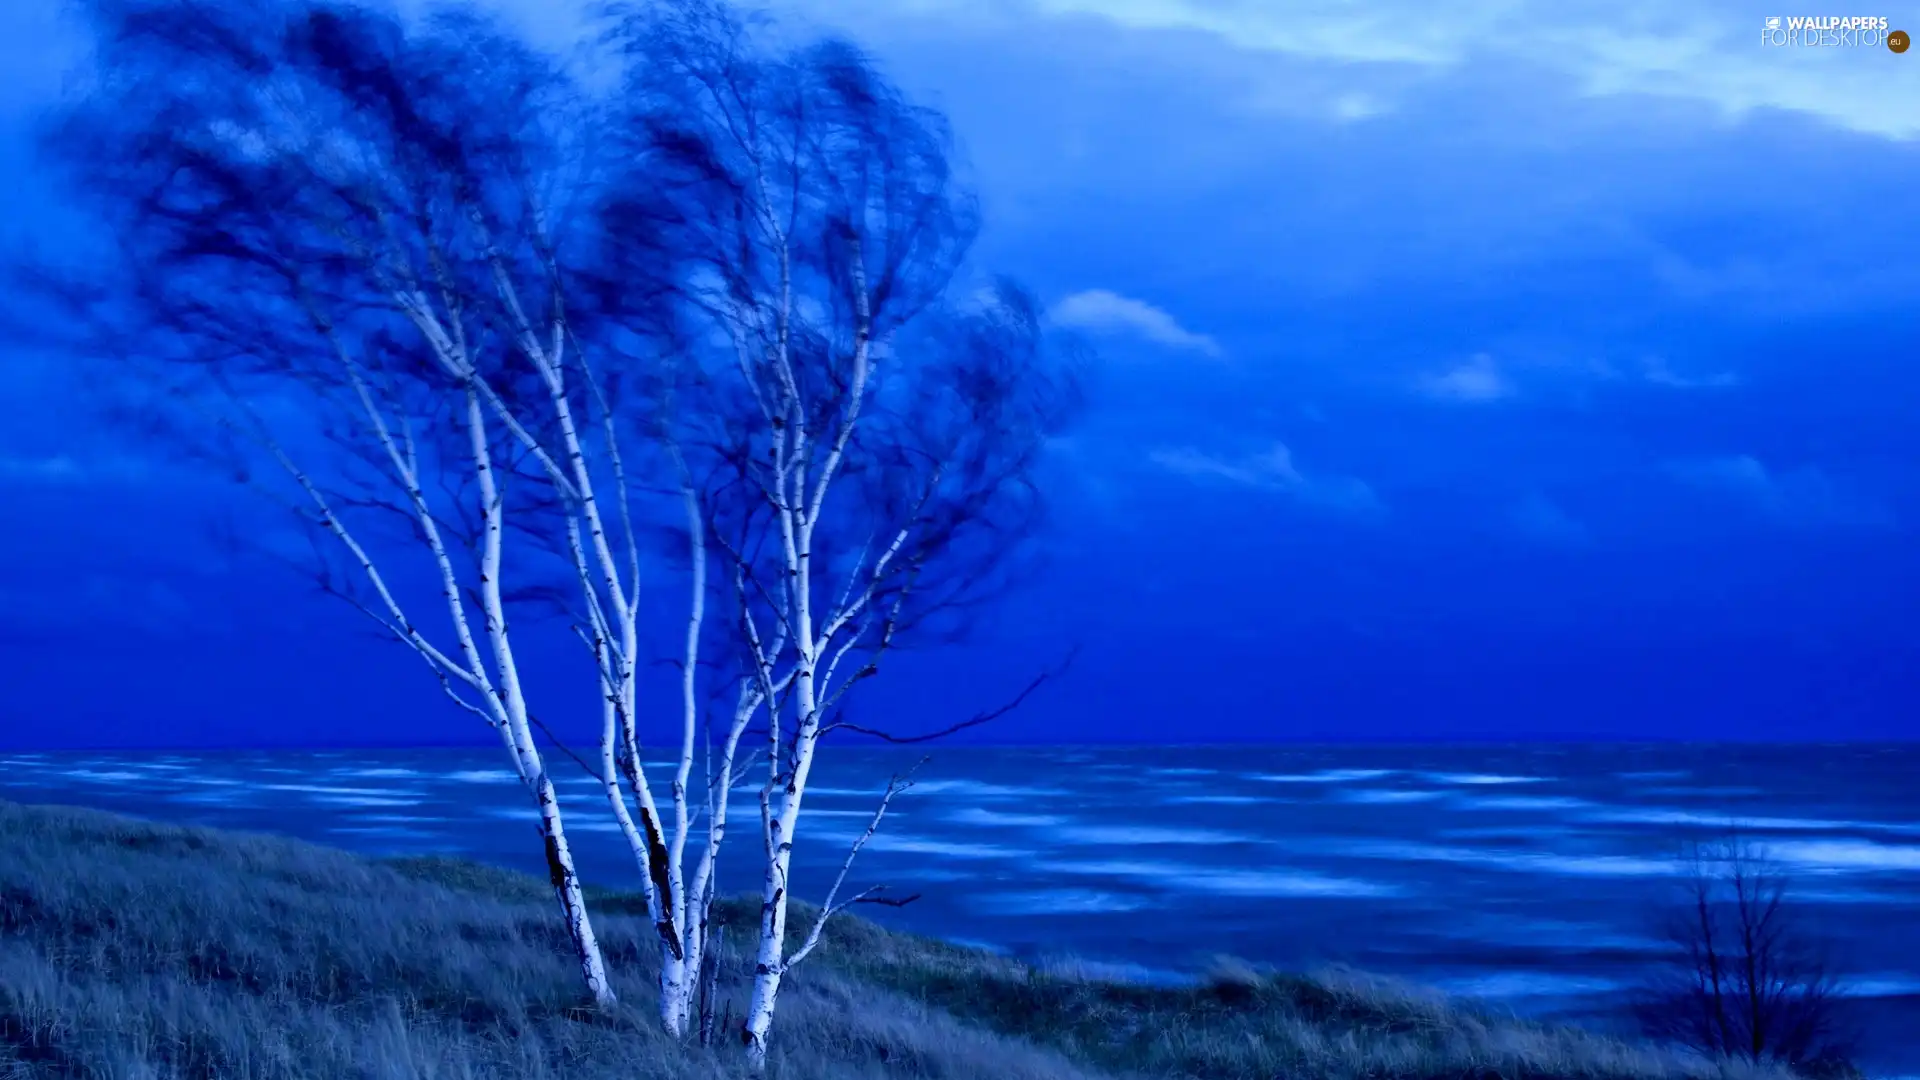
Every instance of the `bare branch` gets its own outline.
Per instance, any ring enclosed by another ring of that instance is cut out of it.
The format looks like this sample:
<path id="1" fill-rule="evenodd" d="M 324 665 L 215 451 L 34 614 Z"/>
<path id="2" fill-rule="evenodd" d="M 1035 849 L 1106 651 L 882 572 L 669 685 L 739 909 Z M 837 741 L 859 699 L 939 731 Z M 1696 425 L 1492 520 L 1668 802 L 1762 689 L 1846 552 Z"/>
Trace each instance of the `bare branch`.
<path id="1" fill-rule="evenodd" d="M 967 719 L 936 731 L 908 736 L 898 735 L 882 730 L 840 721 L 827 725 L 823 730 L 842 729 L 878 738 L 894 744 L 909 744 L 931 741 L 991 722 L 1014 711 L 1047 682 L 1065 673 L 1077 656 L 1079 651 L 1077 645 L 1058 666 L 1035 677 L 1008 701 L 996 707 L 975 714 Z"/>
<path id="2" fill-rule="evenodd" d="M 829 919 L 852 904 L 863 902 L 884 902 L 876 899 L 876 894 L 884 890 L 885 886 L 874 886 L 836 904 L 836 899 L 858 854 L 875 833 L 895 796 L 913 786 L 912 775 L 929 759 L 923 758 L 903 774 L 897 775 L 890 781 L 880 802 L 862 834 L 854 841 L 811 929 L 799 948 L 784 961 L 782 971 L 789 970 L 806 958 L 818 944 Z M 903 906 L 917 897 L 909 897 L 898 902 L 893 906 Z"/>

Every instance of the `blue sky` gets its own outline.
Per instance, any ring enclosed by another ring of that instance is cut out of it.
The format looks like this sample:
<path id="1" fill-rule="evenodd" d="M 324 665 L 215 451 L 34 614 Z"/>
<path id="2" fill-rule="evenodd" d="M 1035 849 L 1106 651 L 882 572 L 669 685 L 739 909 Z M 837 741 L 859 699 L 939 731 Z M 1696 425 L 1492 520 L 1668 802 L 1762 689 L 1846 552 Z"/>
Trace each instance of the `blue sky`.
<path id="1" fill-rule="evenodd" d="M 950 114 L 988 215 L 976 263 L 1021 277 L 1100 349 L 1091 414 L 1055 455 L 1050 483 L 1059 506 L 1050 570 L 973 645 L 907 656 L 871 685 L 865 708 L 938 727 L 1022 684 L 1078 642 L 1078 663 L 992 736 L 1017 741 L 1500 738 L 1910 738 L 1920 702 L 1920 386 L 1912 311 L 1920 289 L 1920 56 L 1877 48 L 1765 49 L 1757 5 L 1474 1 L 1451 4 L 1194 0 L 790 0 L 775 11 L 854 36 L 910 91 Z M 72 371 L 15 353 L 0 380 L 0 742 L 401 742 L 475 737 L 410 656 L 377 641 L 284 570 L 231 559 L 200 539 L 229 494 L 97 429 Z M 33 174 L 24 133 L 75 52 L 50 0 L 21 0 L 0 13 L 7 240 L 61 241 L 59 197 Z M 542 42 L 563 44 L 579 22 L 536 0 L 499 0 Z M 1920 22 L 1913 7 L 1869 13 Z"/>

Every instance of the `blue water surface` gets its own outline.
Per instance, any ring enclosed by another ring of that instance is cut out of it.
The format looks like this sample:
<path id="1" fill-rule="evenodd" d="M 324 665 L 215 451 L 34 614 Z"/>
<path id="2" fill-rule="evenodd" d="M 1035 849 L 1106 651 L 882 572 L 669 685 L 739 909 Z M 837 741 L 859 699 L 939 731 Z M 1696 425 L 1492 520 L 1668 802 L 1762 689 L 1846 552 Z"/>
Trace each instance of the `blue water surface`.
<path id="1" fill-rule="evenodd" d="M 856 864 L 854 887 L 880 883 L 920 898 L 906 907 L 862 909 L 890 925 L 1029 955 L 1068 954 L 1172 979 L 1221 953 L 1291 967 L 1341 961 L 1487 998 L 1520 1011 L 1608 1023 L 1662 951 L 1658 917 L 1675 890 L 1675 857 L 1683 840 L 1736 827 L 1790 870 L 1806 925 L 1825 936 L 1872 1029 L 1867 1063 L 1881 1070 L 1920 1074 L 1920 746 L 1573 746 L 936 748 Z M 533 810 L 499 746 L 460 749 L 16 754 L 0 757 L 0 793 L 16 801 L 82 804 L 168 820 L 280 832 L 373 854 L 448 853 L 541 873 Z M 927 755 L 921 750 L 828 747 L 822 754 L 796 844 L 796 895 L 819 899 L 891 776 Z M 584 876 L 607 886 L 637 887 L 638 876 L 591 777 L 564 753 L 550 754 Z M 756 779 L 736 792 L 722 891 L 756 890 L 752 861 L 759 845 Z"/>

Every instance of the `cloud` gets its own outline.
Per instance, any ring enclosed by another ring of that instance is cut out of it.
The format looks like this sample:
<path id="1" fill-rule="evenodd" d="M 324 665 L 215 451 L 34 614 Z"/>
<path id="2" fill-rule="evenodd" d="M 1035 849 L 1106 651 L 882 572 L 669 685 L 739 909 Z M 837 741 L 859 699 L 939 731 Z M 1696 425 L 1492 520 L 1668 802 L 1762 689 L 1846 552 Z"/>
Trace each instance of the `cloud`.
<path id="1" fill-rule="evenodd" d="M 1706 104 L 1732 118 L 1772 109 L 1812 116 L 1839 128 L 1892 139 L 1920 138 L 1920 71 L 1882 47 L 1776 48 L 1761 45 L 1762 21 L 1751 7 L 1731 0 L 1708 0 L 1679 22 L 1660 0 L 1463 0 L 1439 19 L 1419 0 L 1310 0 L 1284 5 L 1255 0 L 892 0 L 902 12 L 979 20 L 1033 15 L 1101 19 L 1132 31 L 1210 33 L 1236 49 L 1346 66 L 1355 73 L 1406 70 L 1426 75 L 1503 61 L 1553 69 L 1590 96 L 1659 98 Z M 830 7 L 852 11 L 872 8 L 858 0 L 833 0 Z"/>
<path id="2" fill-rule="evenodd" d="M 1095 289 L 1075 293 L 1059 301 L 1051 311 L 1052 318 L 1060 325 L 1106 333 L 1129 333 L 1172 348 L 1198 352 L 1212 356 L 1221 356 L 1220 347 L 1212 338 L 1187 330 L 1169 313 L 1148 303 L 1102 289 Z"/>
<path id="3" fill-rule="evenodd" d="M 1420 388 L 1430 396 L 1443 400 L 1471 403 L 1489 402 L 1512 396 L 1515 388 L 1490 355 L 1482 353 L 1476 355 L 1444 372 L 1427 376 L 1418 381 Z"/>
<path id="4" fill-rule="evenodd" d="M 1674 371 L 1665 360 L 1657 356 L 1648 356 L 1642 361 L 1642 374 L 1646 382 L 1675 389 L 1714 389 L 1731 387 L 1739 384 L 1739 379 L 1734 373 L 1724 371 L 1694 376 L 1685 375 Z"/>
<path id="5" fill-rule="evenodd" d="M 1306 504 L 1343 512 L 1369 515 L 1382 513 L 1386 508 L 1369 484 L 1354 477 L 1330 474 L 1306 474 L 1295 465 L 1289 447 L 1277 442 L 1260 453 L 1230 458 L 1210 454 L 1190 446 L 1155 449 L 1149 456 L 1152 463 L 1166 470 L 1198 480 L 1220 482 L 1285 494 Z"/>
<path id="6" fill-rule="evenodd" d="M 147 477 L 150 471 L 144 463 L 130 458 L 114 458 L 84 461 L 68 454 L 0 456 L 0 482 L 27 485 L 61 486 L 100 483 L 136 482 Z"/>
<path id="7" fill-rule="evenodd" d="M 1534 493 L 1510 509 L 1507 519 L 1510 526 L 1524 537 L 1549 544 L 1568 545 L 1585 544 L 1590 538 L 1587 527 L 1544 496 Z"/>
<path id="8" fill-rule="evenodd" d="M 138 574 L 121 572 L 25 575 L 16 571 L 0 578 L 0 631 L 23 632 L 39 635 L 127 630 L 167 636 L 225 631 L 231 625 L 219 602 L 195 602 L 184 589 L 205 583 L 183 574 L 164 581 L 151 569 Z"/>
<path id="9" fill-rule="evenodd" d="M 17 456 L 0 458 L 0 479 L 17 482 L 59 484 L 78 482 L 84 478 L 84 472 L 77 461 L 66 455 L 54 455 L 38 457 Z"/>
<path id="10" fill-rule="evenodd" d="M 1329 111 L 1335 119 L 1344 122 L 1358 122 L 1384 115 L 1392 109 L 1376 97 L 1363 93 L 1342 94 L 1332 102 Z"/>
<path id="11" fill-rule="evenodd" d="M 1800 526 L 1883 527 L 1893 524 L 1890 512 L 1882 505 L 1841 485 L 1816 467 L 1804 466 L 1783 472 L 1775 471 L 1750 455 L 1734 455 L 1670 463 L 1669 470 L 1680 482 L 1737 497 L 1784 524 Z"/>

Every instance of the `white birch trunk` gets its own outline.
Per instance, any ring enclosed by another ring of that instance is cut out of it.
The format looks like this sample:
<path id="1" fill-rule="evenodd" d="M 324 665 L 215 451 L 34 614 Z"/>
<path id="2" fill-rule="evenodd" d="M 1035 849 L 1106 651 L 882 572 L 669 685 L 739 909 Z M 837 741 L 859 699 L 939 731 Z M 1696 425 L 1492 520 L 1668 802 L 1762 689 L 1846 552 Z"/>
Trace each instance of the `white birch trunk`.
<path id="1" fill-rule="evenodd" d="M 529 724 L 524 694 L 511 644 L 501 586 L 503 525 L 502 501 L 493 472 L 483 410 L 477 392 L 467 393 L 469 430 L 483 508 L 483 543 L 480 591 L 488 638 L 494 652 L 506 722 L 500 728 L 514 756 L 520 776 L 536 800 L 551 885 L 555 891 L 587 987 L 596 1004 L 604 1009 L 616 1003 L 572 858 L 555 789 L 545 769 Z"/>
<path id="2" fill-rule="evenodd" d="M 660 814 L 641 761 L 637 732 L 637 675 L 639 592 L 637 541 L 628 522 L 627 582 L 608 533 L 584 443 L 566 389 L 566 324 L 556 309 L 548 344 L 535 331 L 502 258 L 477 217 L 501 300 L 520 349 L 542 377 L 558 435 L 558 454 L 548 453 L 507 412 L 497 394 L 488 399 L 522 444 L 533 450 L 569 503 L 568 539 L 593 631 L 593 650 L 608 714 L 603 716 L 602 783 L 612 811 L 638 865 L 659 940 L 662 1023 L 676 1037 L 685 1034 L 692 984 L 681 929 L 684 920 L 679 859 L 669 853 Z M 614 423 L 608 414 L 606 436 L 616 487 L 614 496 L 624 518 L 627 498 Z M 589 371 L 588 386 L 605 413 L 607 405 Z M 639 812 L 637 823 L 624 801 L 630 794 Z M 675 790 L 677 808 L 684 799 L 683 788 Z M 683 768 L 690 768 L 690 738 Z M 628 790 L 622 794 L 618 780 L 625 779 Z"/>
<path id="3" fill-rule="evenodd" d="M 541 815 L 541 831 L 552 887 L 561 906 L 571 944 L 579 962 L 584 981 L 597 1006 L 606 1009 L 618 1003 L 607 975 L 603 956 L 589 916 L 565 832 L 554 786 L 545 772 L 540 771 L 532 784 Z"/>
<path id="4" fill-rule="evenodd" d="M 667 862 L 674 925 L 679 933 L 680 948 L 663 959 L 660 988 L 662 1020 L 668 1031 L 677 1036 L 686 1034 L 697 998 L 705 931 L 709 913 L 704 880 L 688 883 L 683 872 L 686 846 L 692 826 L 689 788 L 699 729 L 698 667 L 700 636 L 704 620 L 707 583 L 706 544 L 700 503 L 677 447 L 672 447 L 672 455 L 680 471 L 690 544 L 690 603 L 682 660 L 682 740 L 671 792 L 675 821 Z M 709 829 L 709 847 L 716 845 L 715 833 Z"/>
<path id="5" fill-rule="evenodd" d="M 753 989 L 743 1032 L 750 1064 L 757 1072 L 766 1068 L 768 1036 L 787 964 L 785 946 L 793 840 L 820 734 L 819 664 L 832 639 L 815 624 L 812 569 L 814 532 L 846 449 L 858 423 L 868 386 L 871 324 L 863 268 L 864 254 L 856 235 L 851 252 L 855 314 L 852 369 L 842 414 L 811 484 L 804 468 L 814 450 L 805 437 L 808 426 L 788 355 L 791 283 L 783 238 L 776 358 L 789 419 L 775 441 L 787 451 L 777 454 L 777 516 L 785 565 L 786 595 L 796 657 L 793 684 L 796 725 L 790 767 L 782 777 L 776 724 L 768 794 L 780 779 L 777 814 L 763 812 L 767 857 L 763 886 L 763 906 Z M 826 625 L 833 626 L 838 613 L 829 611 Z"/>
<path id="6" fill-rule="evenodd" d="M 331 323 L 309 307 L 316 329 L 329 341 L 385 455 L 436 566 L 461 660 L 457 661 L 432 646 L 415 627 L 365 549 L 350 532 L 317 484 L 267 435 L 269 450 L 317 506 L 323 526 L 349 549 L 386 611 L 369 613 L 426 660 L 456 702 L 485 719 L 499 733 L 538 809 L 540 832 L 551 881 L 587 991 L 597 1005 L 606 1009 L 617 1003 L 578 880 L 556 795 L 533 740 L 508 628 L 500 582 L 503 537 L 502 504 L 492 467 L 491 448 L 477 391 L 469 384 L 465 397 L 471 464 L 478 482 L 484 534 L 479 568 L 480 602 L 493 669 L 490 674 L 477 643 L 452 562 L 422 484 L 411 430 L 402 419 L 396 429 L 380 406 L 360 367 L 334 332 Z M 449 676 L 480 696 L 480 706 L 454 692 Z"/>
<path id="7" fill-rule="evenodd" d="M 804 611 L 795 622 L 803 640 L 801 659 L 794 678 L 795 708 L 799 718 L 791 767 L 777 798 L 778 809 L 766 826 L 770 850 L 763 882 L 763 903 L 752 994 L 745 1023 L 744 1038 L 751 1067 L 759 1071 L 765 1068 L 768 1036 L 786 968 L 784 951 L 790 895 L 789 884 L 794 835 L 817 744 L 819 723 L 816 705 L 808 616 Z"/>

